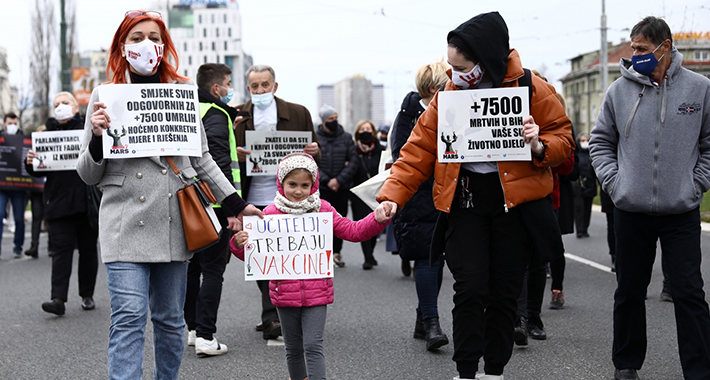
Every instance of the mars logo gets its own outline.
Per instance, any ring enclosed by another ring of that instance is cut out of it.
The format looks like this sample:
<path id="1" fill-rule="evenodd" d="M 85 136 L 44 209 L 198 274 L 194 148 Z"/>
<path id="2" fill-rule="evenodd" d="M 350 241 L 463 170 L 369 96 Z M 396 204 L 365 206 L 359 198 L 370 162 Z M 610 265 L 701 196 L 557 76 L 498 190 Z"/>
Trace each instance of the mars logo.
<path id="1" fill-rule="evenodd" d="M 250 157 L 249 160 L 253 165 L 253 167 L 251 171 L 253 173 L 261 173 L 264 171 L 263 170 L 259 165 L 260 162 L 263 162 L 263 158 L 259 157 L 258 158 L 252 157 Z"/>
<path id="2" fill-rule="evenodd" d="M 47 167 L 44 163 L 44 162 L 46 159 L 47 158 L 46 155 L 42 155 L 44 156 L 36 156 L 37 160 L 39 161 L 38 168 L 47 168 Z"/>
<path id="3" fill-rule="evenodd" d="M 128 54 L 128 58 L 136 60 L 134 59 L 136 59 L 140 57 L 141 55 L 140 53 L 133 51 L 127 50 L 126 53 Z"/>
<path id="4" fill-rule="evenodd" d="M 454 131 L 452 136 L 446 135 L 442 132 L 441 137 L 441 141 L 445 143 L 445 151 L 443 155 L 443 159 L 459 159 L 458 151 L 453 149 L 453 143 L 457 141 L 457 136 Z"/>

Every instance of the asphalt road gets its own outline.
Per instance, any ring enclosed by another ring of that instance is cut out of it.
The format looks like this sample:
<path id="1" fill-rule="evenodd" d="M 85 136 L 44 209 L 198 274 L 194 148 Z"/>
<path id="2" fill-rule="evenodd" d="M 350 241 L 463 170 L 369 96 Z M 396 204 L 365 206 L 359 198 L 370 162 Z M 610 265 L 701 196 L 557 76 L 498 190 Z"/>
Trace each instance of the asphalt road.
<path id="1" fill-rule="evenodd" d="M 325 337 L 325 350 L 328 378 L 336 379 L 451 379 L 457 374 L 452 360 L 453 343 L 435 353 L 427 352 L 423 341 L 412 339 L 415 316 L 416 298 L 413 279 L 401 274 L 399 257 L 384 251 L 384 239 L 376 248 L 377 267 L 369 271 L 361 270 L 362 256 L 359 245 L 346 242 L 344 250 L 345 268 L 335 270 L 335 303 L 329 306 Z M 66 315 L 59 317 L 42 312 L 40 304 L 49 299 L 51 264 L 46 248 L 46 233 L 42 233 L 39 259 L 12 259 L 12 235 L 6 230 L 3 235 L 0 270 L 0 379 L 106 379 L 107 347 L 110 312 L 104 265 L 100 265 L 95 298 L 97 308 L 91 312 L 81 310 L 76 281 L 76 254 Z M 601 265 L 590 265 L 568 257 L 564 284 L 566 304 L 564 310 L 549 310 L 549 284 L 542 315 L 549 338 L 545 341 L 530 341 L 528 348 L 516 348 L 505 372 L 506 380 L 521 379 L 613 379 L 613 365 L 611 361 L 612 311 L 615 276 L 604 268 L 610 263 L 606 245 L 604 215 L 594 211 L 588 239 L 577 239 L 571 235 L 564 236 L 567 253 Z M 255 284 L 243 281 L 243 263 L 235 259 L 228 265 L 218 323 L 217 337 L 230 348 L 225 356 L 199 359 L 192 348 L 186 348 L 180 374 L 181 379 L 207 378 L 216 379 L 288 379 L 284 350 L 282 345 L 268 345 L 254 329 L 260 314 L 259 294 Z M 658 259 L 648 293 L 647 310 L 649 338 L 647 357 L 640 374 L 644 380 L 665 380 L 682 379 L 678 355 L 672 303 L 659 301 L 662 275 Z M 452 338 L 452 275 L 446 270 L 439 301 L 442 329 Z M 152 379 L 152 330 L 148 323 L 143 379 Z M 706 279 L 710 278 L 710 266 L 707 259 L 710 249 L 710 234 L 703 232 L 702 241 L 704 254 L 703 273 Z M 29 246 L 29 234 L 24 247 Z"/>

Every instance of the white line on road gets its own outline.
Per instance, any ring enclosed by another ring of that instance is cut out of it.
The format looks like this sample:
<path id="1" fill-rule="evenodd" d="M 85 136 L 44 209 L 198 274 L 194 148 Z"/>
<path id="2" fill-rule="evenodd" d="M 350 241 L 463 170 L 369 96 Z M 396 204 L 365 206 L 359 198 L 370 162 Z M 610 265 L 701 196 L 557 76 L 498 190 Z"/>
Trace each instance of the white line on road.
<path id="1" fill-rule="evenodd" d="M 587 259 L 581 257 L 570 253 L 564 253 L 565 257 L 590 266 L 608 273 L 615 273 L 613 272 L 612 272 L 610 267 L 603 265 Z"/>
<path id="2" fill-rule="evenodd" d="M 267 346 L 284 346 L 284 342 L 282 337 L 278 337 L 277 339 L 271 339 L 267 340 Z"/>

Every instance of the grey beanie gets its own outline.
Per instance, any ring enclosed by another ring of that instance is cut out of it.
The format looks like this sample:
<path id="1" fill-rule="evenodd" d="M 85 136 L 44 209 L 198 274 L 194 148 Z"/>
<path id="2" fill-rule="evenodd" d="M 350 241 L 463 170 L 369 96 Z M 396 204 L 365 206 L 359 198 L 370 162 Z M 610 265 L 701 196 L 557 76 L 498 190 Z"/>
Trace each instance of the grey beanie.
<path id="1" fill-rule="evenodd" d="M 319 111 L 319 115 L 321 119 L 321 121 L 325 121 L 328 117 L 334 114 L 337 114 L 337 111 L 331 106 L 327 104 L 324 104 Z"/>

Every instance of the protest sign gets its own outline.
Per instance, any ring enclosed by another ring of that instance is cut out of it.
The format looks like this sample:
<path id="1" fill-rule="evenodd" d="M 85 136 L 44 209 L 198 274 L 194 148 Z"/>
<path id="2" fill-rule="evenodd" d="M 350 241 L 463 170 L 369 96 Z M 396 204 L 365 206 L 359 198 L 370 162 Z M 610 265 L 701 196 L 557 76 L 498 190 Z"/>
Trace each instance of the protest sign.
<path id="1" fill-rule="evenodd" d="M 33 161 L 33 169 L 36 171 L 52 171 L 75 170 L 79 156 L 81 145 L 81 139 L 84 133 L 83 129 L 77 130 L 58 131 L 44 132 L 36 132 L 32 133 L 32 150 L 35 151 L 36 157 Z"/>
<path id="2" fill-rule="evenodd" d="M 264 219 L 254 216 L 244 216 L 243 221 L 243 230 L 249 233 L 248 241 L 244 248 L 245 280 L 299 279 L 328 278 L 333 276 L 332 246 L 333 230 L 333 222 L 332 213 L 307 213 L 305 214 L 292 214 L 264 215 Z"/>
<path id="3" fill-rule="evenodd" d="M 197 91 L 197 87 L 177 84 L 109 84 L 98 87 L 100 101 L 106 105 L 106 110 L 111 120 L 109 128 L 104 131 L 103 140 L 103 150 L 104 158 L 131 158 L 157 156 L 201 156 L 201 124 Z"/>
<path id="4" fill-rule="evenodd" d="M 312 132 L 259 131 L 246 131 L 245 135 L 246 143 L 246 149 L 250 150 L 251 154 L 246 157 L 249 162 L 247 165 L 247 176 L 253 176 L 276 175 L 277 171 L 278 163 L 287 155 L 294 152 L 302 152 L 305 146 L 311 142 L 312 138 Z"/>
<path id="5" fill-rule="evenodd" d="M 444 162 L 531 161 L 531 152 L 529 144 L 524 143 L 522 131 L 524 118 L 529 115 L 529 96 L 527 87 L 451 91 L 438 92 L 438 161 Z"/>
<path id="6" fill-rule="evenodd" d="M 31 139 L 22 135 L 0 135 L 0 190 L 13 191 L 19 190 L 24 191 L 42 191 L 44 184 L 44 179 L 30 176 L 25 169 L 24 160 L 27 155 L 27 151 L 31 150 Z"/>

